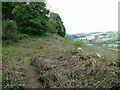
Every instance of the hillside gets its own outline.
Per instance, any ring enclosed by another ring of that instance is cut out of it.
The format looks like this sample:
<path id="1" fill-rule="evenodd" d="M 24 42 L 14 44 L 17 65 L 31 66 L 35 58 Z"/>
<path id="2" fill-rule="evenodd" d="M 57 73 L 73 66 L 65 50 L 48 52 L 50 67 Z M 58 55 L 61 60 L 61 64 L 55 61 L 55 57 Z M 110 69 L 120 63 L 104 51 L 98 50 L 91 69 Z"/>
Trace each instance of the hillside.
<path id="1" fill-rule="evenodd" d="M 0 88 L 4 89 L 21 90 L 32 88 L 86 88 L 91 89 L 89 88 L 102 89 L 113 89 L 115 90 L 120 88 L 119 79 L 118 81 L 119 73 L 119 69 L 120 63 L 118 60 L 118 54 L 117 50 L 119 41 L 117 37 L 118 37 L 117 32 L 99 32 L 87 33 L 71 35 L 66 35 L 66 29 L 62 20 L 62 19 L 58 13 L 52 12 L 54 11 L 47 8 L 47 4 L 45 0 L 42 2 L 31 2 L 28 0 L 25 2 L 2 2 L 2 32 L 1 36 L 2 40 L 2 45 L 0 49 L 2 52 L 2 64 L 0 70 L 0 75 L 2 78 L 0 76 Z M 76 40 L 80 38 L 82 40 Z M 115 50 L 110 50 L 109 48 L 113 49 Z"/>
<path id="2" fill-rule="evenodd" d="M 100 48 L 96 46 L 89 46 L 84 44 L 81 48 L 82 48 L 82 52 L 75 52 L 74 49 L 74 41 L 66 39 L 57 35 L 53 34 L 49 34 L 46 36 L 41 37 L 39 36 L 31 36 L 22 40 L 19 41 L 21 42 L 14 42 L 9 44 L 5 44 L 4 43 L 2 52 L 3 54 L 2 60 L 3 62 L 3 88 L 10 88 L 10 87 L 15 89 L 20 88 L 118 88 L 119 84 L 118 79 L 118 71 L 117 62 L 118 58 L 117 54 L 118 55 L 116 51 L 109 50 L 104 48 Z"/>
<path id="3" fill-rule="evenodd" d="M 109 31 L 107 32 L 94 32 L 88 33 L 74 34 L 67 34 L 66 37 L 67 38 L 74 40 L 78 39 L 83 40 L 86 44 L 91 45 L 92 45 L 108 48 L 114 50 L 118 50 L 118 45 L 120 42 L 118 39 L 118 35 L 120 34 L 119 32 Z"/>

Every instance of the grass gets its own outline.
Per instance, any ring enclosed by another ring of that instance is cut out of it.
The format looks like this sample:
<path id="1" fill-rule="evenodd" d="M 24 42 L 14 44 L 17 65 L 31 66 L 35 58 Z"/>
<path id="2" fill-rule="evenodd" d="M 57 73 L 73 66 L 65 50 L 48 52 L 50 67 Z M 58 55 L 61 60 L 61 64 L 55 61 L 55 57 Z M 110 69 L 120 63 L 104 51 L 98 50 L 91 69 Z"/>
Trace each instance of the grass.
<path id="1" fill-rule="evenodd" d="M 12 42 L 9 44 L 3 44 L 2 49 L 3 47 L 2 52 L 3 55 L 2 60 L 3 62 L 2 63 L 4 67 L 3 74 L 3 82 L 4 80 L 3 85 L 6 81 L 5 79 L 6 77 L 4 76 L 6 76 L 9 71 L 10 71 L 11 74 L 13 74 L 16 76 L 13 75 L 13 76 L 11 83 L 16 85 L 19 84 L 14 82 L 18 80 L 16 79 L 21 76 L 19 75 L 15 75 L 16 72 L 21 73 L 19 72 L 21 68 L 23 69 L 23 74 L 25 71 L 25 63 L 27 63 L 26 60 L 27 57 L 31 57 L 35 55 L 37 53 L 41 53 L 42 55 L 42 53 L 46 55 L 46 57 L 50 57 L 55 55 L 63 51 L 65 51 L 66 46 L 63 47 L 63 45 L 64 41 L 71 41 L 69 40 L 65 40 L 61 37 L 59 36 L 47 35 L 49 36 L 41 36 L 43 37 L 37 36 L 31 36 L 25 39 L 20 41 L 21 42 Z M 69 44 L 73 42 L 65 42 L 66 45 L 71 46 L 71 45 Z M 15 69 L 14 73 L 12 73 L 13 69 Z M 52 43 L 52 45 L 48 45 L 51 43 Z M 58 38 L 58 40 L 54 39 L 57 38 Z M 52 40 L 53 42 L 49 41 Z M 15 77 L 17 77 L 15 79 L 14 77 Z M 69 47 L 68 49 L 70 49 Z M 50 52 L 47 52 L 48 51 Z M 17 67 L 18 66 L 20 67 Z"/>
<path id="2" fill-rule="evenodd" d="M 57 56 L 58 59 L 60 57 L 57 55 L 64 55 L 67 52 L 72 51 L 70 50 L 74 48 L 74 41 L 62 38 L 62 37 L 55 35 L 50 35 L 50 34 L 47 36 L 41 36 L 43 37 L 37 36 L 31 36 L 20 41 L 21 42 L 16 42 L 9 44 L 4 44 L 2 48 L 4 49 L 2 50 L 3 56 L 3 66 L 4 64 L 3 73 L 3 78 L 4 84 L 3 82 L 4 86 L 6 81 L 6 76 L 8 72 L 10 72 L 12 76 L 11 79 L 11 84 L 15 85 L 19 87 L 18 79 L 23 78 L 23 82 L 25 82 L 26 75 L 24 75 L 25 73 L 25 69 L 27 68 L 26 63 L 28 63 L 29 59 L 26 58 L 36 58 L 36 60 L 40 60 L 38 59 L 37 59 L 36 55 L 41 56 L 39 55 L 44 55 L 49 59 L 53 59 L 54 61 L 53 57 Z M 94 58 L 92 59 L 96 60 L 96 64 L 98 68 L 99 71 L 101 67 L 106 65 L 104 64 L 110 61 L 117 60 L 117 52 L 115 51 L 109 50 L 105 48 L 95 46 L 91 46 L 83 45 L 81 47 L 83 50 L 83 54 L 85 54 L 94 53 L 92 54 L 98 53 L 103 57 L 105 57 L 105 62 L 99 58 Z M 56 63 L 59 68 L 57 72 L 60 70 L 64 72 L 65 74 L 68 71 L 72 72 L 72 69 L 74 72 L 74 67 L 76 66 L 75 61 L 77 62 L 78 62 L 77 65 L 79 66 L 79 70 L 81 67 L 83 67 L 87 70 L 88 70 L 92 67 L 91 65 L 87 65 L 83 66 L 79 65 L 79 63 L 84 62 L 82 63 L 86 64 L 88 60 L 79 60 L 77 61 L 78 57 L 79 56 L 74 56 L 74 57 L 70 54 L 68 53 L 65 57 L 63 56 L 63 60 L 66 56 L 66 58 L 70 58 L 69 59 L 57 62 L 53 62 L 53 64 Z M 89 84 L 91 88 L 92 87 L 103 87 L 104 84 L 101 81 L 108 77 L 107 76 L 101 72 L 102 73 L 97 73 L 96 76 L 90 76 L 91 78 L 90 83 L 83 85 L 79 82 L 86 80 L 87 76 L 88 77 L 85 73 L 86 73 L 86 71 L 82 72 L 82 71 L 78 70 L 83 73 L 81 73 L 80 75 L 78 80 L 76 80 L 76 87 L 88 87 Z M 43 75 L 45 76 L 44 78 L 46 78 L 49 82 L 45 82 L 44 85 L 44 87 L 48 85 L 49 87 L 53 77 L 53 72 L 49 71 L 51 72 L 44 71 Z M 65 88 L 67 83 L 68 86 L 69 84 L 69 82 L 67 81 L 64 82 L 66 83 L 61 83 L 61 85 L 64 85 Z M 39 71 L 38 74 L 36 77 L 40 75 L 39 72 L 41 71 L 41 69 L 40 67 L 36 69 Z M 116 71 L 119 69 L 116 67 L 113 68 Z M 65 66 L 67 67 L 61 65 L 64 64 L 68 66 Z M 36 65 L 39 65 L 39 63 L 36 63 Z M 100 77 L 104 75 L 104 77 Z M 68 70 L 69 67 L 70 70 Z M 81 76 L 82 74 L 84 75 L 82 76 Z M 49 75 L 47 76 L 44 75 Z M 113 67 L 109 67 L 111 68 Z M 64 68 L 68 68 L 66 69 Z M 42 78 L 44 77 L 40 77 Z M 93 81 L 92 79 L 93 77 Z M 64 80 L 66 80 L 65 78 Z"/>
<path id="3" fill-rule="evenodd" d="M 0 43 L 0 89 L 2 89 L 2 45 Z"/>
<path id="4" fill-rule="evenodd" d="M 0 89 L 2 89 L 2 70 L 0 70 Z"/>
<path id="5" fill-rule="evenodd" d="M 89 46 L 85 45 L 82 47 L 84 52 L 87 53 L 98 53 L 102 56 L 108 59 L 109 60 L 118 60 L 118 52 L 113 50 L 108 49 L 103 47 L 95 46 Z"/>
<path id="6" fill-rule="evenodd" d="M 102 41 L 104 42 L 109 40 L 113 40 L 113 38 L 103 38 L 99 40 Z"/>

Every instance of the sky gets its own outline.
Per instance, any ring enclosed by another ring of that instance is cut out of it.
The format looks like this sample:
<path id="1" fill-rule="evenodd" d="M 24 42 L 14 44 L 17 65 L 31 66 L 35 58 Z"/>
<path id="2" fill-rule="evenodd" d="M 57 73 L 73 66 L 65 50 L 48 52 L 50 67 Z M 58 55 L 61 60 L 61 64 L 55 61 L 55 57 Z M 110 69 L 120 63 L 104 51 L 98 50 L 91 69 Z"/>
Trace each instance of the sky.
<path id="1" fill-rule="evenodd" d="M 69 34 L 81 33 L 94 32 L 105 31 L 103 32 L 110 31 L 118 31 L 118 1 L 120 1 L 120 0 L 46 0 L 51 11 L 55 12 L 59 14 L 63 22 L 66 29 L 66 33 Z"/>

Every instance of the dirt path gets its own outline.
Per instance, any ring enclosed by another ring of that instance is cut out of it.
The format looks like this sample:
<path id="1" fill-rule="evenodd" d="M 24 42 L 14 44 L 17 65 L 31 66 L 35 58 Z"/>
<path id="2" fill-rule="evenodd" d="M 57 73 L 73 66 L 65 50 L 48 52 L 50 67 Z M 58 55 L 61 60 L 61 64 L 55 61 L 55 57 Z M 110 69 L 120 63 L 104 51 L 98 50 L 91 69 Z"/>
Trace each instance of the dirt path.
<path id="1" fill-rule="evenodd" d="M 31 58 L 29 57 L 27 58 L 26 59 L 25 64 L 26 68 L 25 66 L 25 70 L 26 82 L 25 80 L 26 84 L 26 88 L 39 88 L 39 86 L 40 86 L 38 81 L 36 72 L 31 65 L 29 59 Z"/>

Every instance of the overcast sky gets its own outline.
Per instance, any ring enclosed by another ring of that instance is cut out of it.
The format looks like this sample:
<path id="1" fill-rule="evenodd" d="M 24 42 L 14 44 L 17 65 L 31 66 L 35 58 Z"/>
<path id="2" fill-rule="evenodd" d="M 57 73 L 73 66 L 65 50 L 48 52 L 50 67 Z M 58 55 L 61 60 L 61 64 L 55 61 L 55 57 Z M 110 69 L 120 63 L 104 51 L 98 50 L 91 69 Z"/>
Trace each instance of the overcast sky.
<path id="1" fill-rule="evenodd" d="M 117 31 L 118 29 L 118 1 L 120 0 L 46 0 L 46 1 L 49 5 L 50 8 L 55 12 L 59 14 L 65 26 L 66 30 L 67 33 L 70 34 L 77 33 L 81 33 L 101 31 Z"/>

